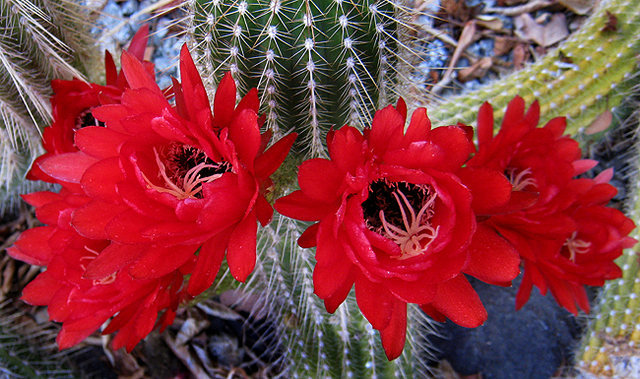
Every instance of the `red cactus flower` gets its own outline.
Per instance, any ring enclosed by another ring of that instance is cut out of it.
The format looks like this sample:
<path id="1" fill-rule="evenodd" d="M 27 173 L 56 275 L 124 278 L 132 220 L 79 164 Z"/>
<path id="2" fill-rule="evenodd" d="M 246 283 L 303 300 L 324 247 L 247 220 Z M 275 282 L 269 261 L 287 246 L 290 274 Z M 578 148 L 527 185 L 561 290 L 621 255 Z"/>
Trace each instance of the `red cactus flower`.
<path id="1" fill-rule="evenodd" d="M 310 159 L 299 167 L 298 181 L 301 189 L 276 201 L 275 208 L 286 216 L 307 221 L 319 221 L 304 232 L 299 241 L 303 247 L 317 246 L 314 273 L 314 291 L 324 301 L 328 312 L 334 312 L 344 300 L 354 284 L 359 308 L 375 329 L 380 330 L 383 346 L 389 359 L 394 359 L 402 352 L 406 328 L 406 303 L 417 303 L 429 314 L 442 321 L 446 317 L 463 326 L 476 327 L 485 321 L 487 314 L 478 297 L 462 273 L 468 273 L 495 284 L 506 284 L 518 274 L 519 259 L 509 244 L 490 229 L 476 226 L 476 209 L 499 207 L 509 201 L 510 185 L 500 172 L 481 169 L 475 170 L 461 168 L 473 149 L 466 130 L 455 126 L 432 129 L 424 109 L 416 110 L 405 133 L 406 107 L 401 99 L 396 109 L 390 106 L 376 113 L 371 128 L 361 132 L 347 125 L 327 136 L 330 159 Z M 473 190 L 481 185 L 496 196 L 480 196 L 472 200 Z"/>
<path id="2" fill-rule="evenodd" d="M 608 182 L 611 174 L 610 170 L 595 179 L 574 179 L 591 168 L 598 162 L 580 159 L 581 153 L 577 141 L 563 135 L 566 119 L 557 117 L 538 129 L 539 107 L 536 101 L 525 114 L 524 100 L 518 96 L 509 103 L 499 134 L 493 137 L 493 110 L 487 102 L 481 107 L 478 118 L 478 152 L 468 163 L 468 167 L 492 167 L 504 173 L 513 187 L 511 207 L 490 210 L 491 215 L 482 222 L 510 241 L 520 254 L 524 264 L 524 275 L 516 299 L 516 308 L 522 307 L 528 300 L 532 286 L 536 285 L 544 295 L 549 288 L 559 304 L 575 314 L 578 306 L 588 313 L 589 306 L 583 284 L 602 285 L 605 280 L 619 277 L 621 273 L 613 260 L 621 254 L 623 248 L 631 246 L 635 241 L 627 236 L 634 226 L 633 222 L 618 211 L 605 206 L 617 191 Z"/>
<path id="3" fill-rule="evenodd" d="M 11 256 L 32 264 L 47 266 L 47 270 L 39 275 L 24 289 L 22 299 L 32 305 L 47 305 L 51 320 L 62 322 L 62 328 L 57 338 L 58 345 L 62 349 L 73 346 L 91 334 L 116 313 L 117 317 L 112 320 L 104 333 L 119 331 L 113 342 L 114 348 L 126 346 L 129 351 L 156 326 L 156 320 L 160 317 L 158 325 L 165 327 L 172 322 L 177 307 L 184 296 L 182 289 L 183 274 L 176 271 L 155 279 L 139 280 L 122 271 L 97 280 L 84 277 L 85 269 L 110 243 L 106 240 L 93 240 L 80 236 L 69 224 L 70 215 L 73 209 L 89 200 L 85 197 L 63 189 L 59 193 L 41 192 L 25 195 L 23 199 L 36 207 L 37 218 L 50 225 L 27 230 L 8 251 Z"/>
<path id="4" fill-rule="evenodd" d="M 52 114 L 53 121 L 51 125 L 45 128 L 43 132 L 43 146 L 46 153 L 37 158 L 26 178 L 32 180 L 40 180 L 55 183 L 54 179 L 45 174 L 39 167 L 39 163 L 51 156 L 58 154 L 77 151 L 74 140 L 75 131 L 86 126 L 98 126 L 104 124 L 93 117 L 92 110 L 102 104 L 119 103 L 123 90 L 129 86 L 123 74 L 118 72 L 109 51 L 105 52 L 106 86 L 86 82 L 78 79 L 68 80 L 53 80 L 51 84 L 54 94 L 51 98 Z M 134 36 L 128 48 L 129 53 L 142 60 L 147 43 L 149 30 L 148 25 L 144 24 Z M 147 69 L 153 75 L 153 65 L 149 62 L 144 62 Z"/>
<path id="5" fill-rule="evenodd" d="M 37 208 L 36 215 L 46 226 L 25 231 L 10 251 L 11 256 L 29 263 L 47 266 L 47 270 L 25 289 L 24 300 L 49 306 L 51 318 L 64 324 L 58 340 L 61 348 L 76 344 L 117 312 L 104 334 L 120 330 L 114 341 L 114 347 L 126 346 L 129 350 L 157 324 L 165 326 L 172 321 L 177 306 L 182 300 L 198 295 L 213 283 L 226 253 L 229 268 L 234 278 L 244 281 L 255 266 L 257 222 L 269 223 L 273 211 L 265 196 L 273 185 L 269 177 L 282 163 L 296 136 L 288 135 L 266 150 L 271 133 L 259 134 L 258 94 L 254 89 L 236 106 L 235 83 L 229 74 L 221 82 L 214 102 L 215 116 L 211 112 L 206 92 L 188 51 L 184 46 L 181 55 L 182 83 L 173 81 L 174 106 L 167 100 L 144 63 L 130 53 L 123 52 L 121 79 L 126 85 L 118 102 L 94 107 L 90 113 L 105 126 L 87 126 L 74 130 L 75 150 L 51 153 L 37 162 L 42 174 L 63 186 L 59 193 L 44 192 L 28 195 L 24 198 Z M 188 286 L 182 287 L 185 274 L 189 276 Z"/>
<path id="6" fill-rule="evenodd" d="M 212 115 L 206 93 L 188 50 L 184 47 L 181 54 L 182 83 L 174 82 L 176 108 L 170 105 L 159 88 L 138 59 L 125 52 L 122 58 L 123 71 L 130 87 L 124 91 L 120 104 L 105 105 L 94 109 L 93 114 L 107 127 L 87 127 L 77 131 L 75 140 L 80 152 L 61 154 L 45 160 L 39 165 L 44 172 L 61 181 L 79 185 L 91 201 L 73 212 L 71 222 L 75 229 L 86 238 L 107 239 L 113 242 L 87 267 L 86 278 L 101 279 L 126 267 L 132 276 L 142 279 L 156 278 L 178 269 L 197 253 L 198 260 L 189 282 L 188 292 L 195 296 L 211 285 L 226 251 L 230 270 L 235 279 L 244 281 L 255 265 L 257 219 L 264 225 L 269 222 L 273 211 L 263 195 L 270 184 L 269 177 L 283 161 L 296 135 L 289 135 L 264 152 L 268 136 L 260 136 L 257 112 L 258 104 L 257 91 L 251 91 L 235 108 L 235 84 L 229 74 L 221 81 L 214 103 L 216 118 Z"/>

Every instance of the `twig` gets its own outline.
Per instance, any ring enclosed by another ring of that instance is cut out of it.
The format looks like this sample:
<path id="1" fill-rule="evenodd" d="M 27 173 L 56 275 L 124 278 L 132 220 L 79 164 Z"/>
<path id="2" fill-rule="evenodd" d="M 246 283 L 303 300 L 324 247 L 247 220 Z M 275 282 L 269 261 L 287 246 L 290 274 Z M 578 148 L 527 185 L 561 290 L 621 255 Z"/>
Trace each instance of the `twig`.
<path id="1" fill-rule="evenodd" d="M 473 40 L 476 29 L 475 21 L 469 21 L 465 26 L 462 31 L 461 35 L 453 55 L 450 62 L 449 66 L 442 79 L 432 88 L 431 93 L 432 95 L 436 95 L 446 87 L 452 80 L 451 76 L 454 68 L 458 60 L 463 52 L 469 45 Z"/>
<path id="2" fill-rule="evenodd" d="M 525 13 L 529 13 L 552 5 L 556 2 L 552 0 L 534 0 L 530 2 L 519 6 L 509 7 L 488 7 L 484 9 L 483 13 L 494 13 L 503 15 L 508 16 L 516 16 Z"/>

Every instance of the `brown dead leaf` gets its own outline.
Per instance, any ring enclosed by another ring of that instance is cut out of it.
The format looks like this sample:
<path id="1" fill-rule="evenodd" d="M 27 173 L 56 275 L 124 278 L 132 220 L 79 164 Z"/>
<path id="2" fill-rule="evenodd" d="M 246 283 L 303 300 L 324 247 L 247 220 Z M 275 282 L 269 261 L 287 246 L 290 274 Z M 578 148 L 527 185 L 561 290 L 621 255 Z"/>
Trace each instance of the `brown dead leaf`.
<path id="1" fill-rule="evenodd" d="M 513 50 L 513 60 L 514 68 L 518 70 L 523 68 L 525 63 L 529 57 L 528 46 L 522 43 L 518 43 Z"/>
<path id="2" fill-rule="evenodd" d="M 601 30 L 604 32 L 615 32 L 617 31 L 617 27 L 618 21 L 616 16 L 607 10 L 606 13 L 607 17 L 607 21 L 605 27 Z"/>
<path id="3" fill-rule="evenodd" d="M 587 15 L 593 7 L 595 3 L 595 0 L 558 0 L 558 2 L 573 12 L 579 15 Z"/>
<path id="4" fill-rule="evenodd" d="M 465 0 L 443 0 L 441 5 L 444 10 L 446 14 L 454 18 L 463 22 L 466 22 L 472 19 L 479 13 L 481 9 L 481 4 L 473 7 L 468 7 Z"/>
<path id="5" fill-rule="evenodd" d="M 515 41 L 512 39 L 500 36 L 496 36 L 494 40 L 494 44 L 493 55 L 498 56 L 505 54 L 512 50 L 515 45 Z"/>
<path id="6" fill-rule="evenodd" d="M 543 47 L 548 47 L 566 38 L 569 34 L 564 14 L 560 13 L 554 14 L 546 25 L 540 25 L 527 13 L 515 17 L 514 21 L 516 28 L 516 34 L 520 37 L 524 39 L 530 40 Z"/>
<path id="7" fill-rule="evenodd" d="M 472 79 L 484 77 L 487 72 L 491 67 L 493 63 L 491 57 L 485 57 L 475 62 L 471 66 L 458 70 L 458 78 L 461 82 L 465 82 Z"/>
<path id="8" fill-rule="evenodd" d="M 497 4 L 502 7 L 505 6 L 510 6 L 520 4 L 525 2 L 528 0 L 498 0 Z"/>
<path id="9" fill-rule="evenodd" d="M 481 26 L 488 29 L 495 31 L 502 31 L 504 24 L 502 20 L 496 16 L 492 15 L 478 15 L 476 18 L 477 25 Z"/>
<path id="10" fill-rule="evenodd" d="M 598 116 L 585 130 L 585 134 L 592 135 L 603 131 L 607 129 L 611 125 L 613 118 L 612 112 L 610 110 L 606 110 Z"/>
<path id="11" fill-rule="evenodd" d="M 429 73 L 431 80 L 433 83 L 437 83 L 439 80 L 440 76 L 437 70 L 430 70 Z"/>

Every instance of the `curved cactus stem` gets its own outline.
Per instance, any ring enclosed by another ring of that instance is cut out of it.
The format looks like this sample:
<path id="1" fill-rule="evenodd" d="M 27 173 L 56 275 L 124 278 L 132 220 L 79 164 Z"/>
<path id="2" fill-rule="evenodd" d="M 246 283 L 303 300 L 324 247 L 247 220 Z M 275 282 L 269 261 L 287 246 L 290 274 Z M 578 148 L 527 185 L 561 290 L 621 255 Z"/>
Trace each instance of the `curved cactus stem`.
<path id="1" fill-rule="evenodd" d="M 538 98 L 541 106 L 541 123 L 559 116 L 567 116 L 568 122 L 567 132 L 572 135 L 580 133 L 599 115 L 606 110 L 617 107 L 630 90 L 630 80 L 638 68 L 637 54 L 640 49 L 640 41 L 637 37 L 640 32 L 640 2 L 632 0 L 609 0 L 600 2 L 599 6 L 579 30 L 557 48 L 549 52 L 545 57 L 522 70 L 507 76 L 480 89 L 446 99 L 434 106 L 429 106 L 429 117 L 442 124 L 474 123 L 477 110 L 484 101 L 490 101 L 496 109 L 504 110 L 508 102 L 516 95 L 522 96 L 528 104 Z M 604 31 L 608 21 L 608 13 L 617 17 L 617 31 Z M 497 114 L 495 118 L 501 118 L 502 114 Z"/>

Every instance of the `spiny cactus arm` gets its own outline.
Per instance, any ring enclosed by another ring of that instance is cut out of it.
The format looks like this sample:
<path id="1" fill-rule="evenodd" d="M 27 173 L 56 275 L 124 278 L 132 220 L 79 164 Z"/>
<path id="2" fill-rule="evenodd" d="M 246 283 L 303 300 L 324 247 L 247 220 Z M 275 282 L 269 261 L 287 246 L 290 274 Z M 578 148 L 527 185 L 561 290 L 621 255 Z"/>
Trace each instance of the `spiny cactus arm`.
<path id="1" fill-rule="evenodd" d="M 522 70 L 512 74 L 478 90 L 448 99 L 429 109 L 430 117 L 443 124 L 452 124 L 456 122 L 473 123 L 476 111 L 483 102 L 488 101 L 493 104 L 495 109 L 505 109 L 506 104 L 516 95 L 521 95 L 528 104 L 536 99 L 540 100 L 542 123 L 559 116 L 567 116 L 569 121 L 567 133 L 574 134 L 589 125 L 593 119 L 606 110 L 618 106 L 629 90 L 628 84 L 638 68 L 637 53 L 640 48 L 640 41 L 636 38 L 640 30 L 640 3 L 632 0 L 610 0 L 602 2 L 581 28 L 559 47 L 547 54 L 544 58 Z M 604 31 L 609 18 L 607 11 L 618 19 L 617 31 Z"/>
<path id="2" fill-rule="evenodd" d="M 419 56 L 413 49 L 415 41 L 409 42 L 416 34 L 411 25 L 411 20 L 417 17 L 416 12 L 403 1 L 384 0 L 352 1 L 312 1 L 308 0 L 280 1 L 255 0 L 234 2 L 189 1 L 188 20 L 192 46 L 203 75 L 208 85 L 216 83 L 224 72 L 232 71 L 242 93 L 256 86 L 260 94 L 267 127 L 281 133 L 293 130 L 299 133 L 298 150 L 313 156 L 325 155 L 324 142 L 326 134 L 331 127 L 340 127 L 346 123 L 360 127 L 369 126 L 374 110 L 395 101 L 397 95 L 395 85 L 401 74 L 398 68 Z"/>

